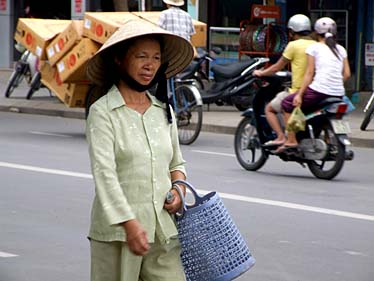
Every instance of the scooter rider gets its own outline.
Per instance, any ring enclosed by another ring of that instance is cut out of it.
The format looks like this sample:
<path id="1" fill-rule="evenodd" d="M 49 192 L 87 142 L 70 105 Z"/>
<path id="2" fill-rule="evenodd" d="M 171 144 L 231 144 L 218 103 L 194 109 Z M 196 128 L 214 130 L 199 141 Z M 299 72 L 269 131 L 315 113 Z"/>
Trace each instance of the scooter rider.
<path id="1" fill-rule="evenodd" d="M 287 96 L 299 90 L 302 84 L 307 62 L 307 56 L 305 52 L 306 48 L 310 45 L 317 42 L 310 37 L 311 29 L 311 22 L 309 18 L 302 14 L 296 14 L 289 19 L 288 24 L 289 36 L 291 40 L 286 47 L 278 61 L 270 67 L 263 70 L 255 70 L 252 74 L 259 77 L 266 76 L 270 76 L 279 71 L 284 69 L 289 63 L 291 64 L 292 78 L 291 88 L 277 94 L 267 105 L 265 109 L 265 113 L 269 124 L 275 132 L 277 136 L 274 140 L 267 141 L 264 145 L 269 147 L 274 146 L 274 147 L 282 145 L 287 139 L 276 114 L 281 112 L 281 101 Z"/>

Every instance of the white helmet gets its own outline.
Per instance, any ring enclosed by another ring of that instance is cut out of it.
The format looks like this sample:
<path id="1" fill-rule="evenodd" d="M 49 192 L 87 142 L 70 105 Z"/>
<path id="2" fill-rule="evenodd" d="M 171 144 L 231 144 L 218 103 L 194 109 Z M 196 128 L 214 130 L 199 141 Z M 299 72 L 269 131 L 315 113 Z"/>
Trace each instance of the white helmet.
<path id="1" fill-rule="evenodd" d="M 310 19 L 306 16 L 302 14 L 296 14 L 289 19 L 287 27 L 293 31 L 295 32 L 310 31 L 311 31 L 311 24 Z"/>
<path id="2" fill-rule="evenodd" d="M 337 26 L 334 20 L 328 17 L 322 17 L 315 22 L 314 29 L 318 34 L 324 34 L 328 32 L 333 33 L 331 34 L 336 35 L 337 31 Z"/>

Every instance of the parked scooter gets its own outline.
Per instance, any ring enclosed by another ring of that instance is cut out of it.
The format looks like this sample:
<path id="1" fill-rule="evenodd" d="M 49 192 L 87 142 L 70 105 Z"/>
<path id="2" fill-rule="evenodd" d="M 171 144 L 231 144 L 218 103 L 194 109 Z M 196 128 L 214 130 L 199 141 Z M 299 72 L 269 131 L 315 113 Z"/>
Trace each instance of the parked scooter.
<path id="1" fill-rule="evenodd" d="M 271 147 L 263 145 L 268 141 L 275 139 L 276 135 L 268 124 L 265 114 L 265 106 L 277 93 L 284 89 L 284 82 L 288 81 L 291 77 L 282 75 L 283 76 L 264 77 L 260 80 L 265 83 L 255 95 L 253 102 L 253 108 L 248 109 L 242 113 L 243 118 L 236 129 L 234 145 L 237 159 L 241 166 L 246 169 L 251 171 L 255 171 L 261 168 L 266 162 L 270 155 L 274 155 L 285 161 L 290 161 L 300 163 L 304 168 L 306 165 L 314 176 L 321 179 L 333 179 L 341 170 L 345 160 L 353 160 L 353 151 L 347 148 L 351 143 L 347 135 L 350 131 L 348 122 L 343 119 L 344 116 L 348 109 L 348 105 L 338 98 L 329 98 L 320 103 L 313 112 L 306 114 L 306 122 L 305 131 L 300 131 L 296 135 L 299 144 L 297 147 L 287 149 L 280 153 L 275 152 L 277 146 Z"/>
<path id="2" fill-rule="evenodd" d="M 210 68 L 214 78 L 210 85 L 209 89 L 205 90 L 201 90 L 201 93 L 203 104 L 210 104 L 214 103 L 219 106 L 226 105 L 232 105 L 241 111 L 246 109 L 251 106 L 254 92 L 257 89 L 252 86 L 257 77 L 252 76 L 252 72 L 256 69 L 262 68 L 270 60 L 266 58 L 250 58 L 247 60 L 226 64 L 215 64 Z"/>
<path id="3" fill-rule="evenodd" d="M 9 98 L 13 92 L 15 88 L 19 86 L 24 78 L 29 86 L 29 89 L 26 95 L 26 99 L 30 99 L 35 91 L 39 90 L 43 86 L 41 82 L 41 74 L 39 71 L 39 58 L 28 50 L 23 46 L 19 42 L 15 46 L 16 50 L 22 53 L 21 58 L 16 62 L 14 70 L 11 75 L 10 79 L 8 81 L 7 87 L 5 91 L 5 97 Z"/>
<path id="4" fill-rule="evenodd" d="M 208 52 L 201 48 L 197 48 L 197 57 L 193 59 L 190 65 L 182 72 L 178 74 L 176 78 L 181 81 L 188 80 L 192 81 L 195 86 L 199 89 L 204 90 L 208 84 L 209 86 L 210 80 L 209 76 L 207 73 L 207 68 L 209 63 L 214 61 L 218 55 L 222 52 L 222 49 L 218 47 L 214 47 Z"/>

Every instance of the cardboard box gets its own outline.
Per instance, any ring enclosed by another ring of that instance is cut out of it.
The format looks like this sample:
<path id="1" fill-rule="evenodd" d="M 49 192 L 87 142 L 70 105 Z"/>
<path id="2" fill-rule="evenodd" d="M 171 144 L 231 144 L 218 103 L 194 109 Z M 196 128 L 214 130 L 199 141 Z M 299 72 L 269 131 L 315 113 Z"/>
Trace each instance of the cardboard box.
<path id="1" fill-rule="evenodd" d="M 196 33 L 191 37 L 191 42 L 193 46 L 198 47 L 206 47 L 207 41 L 207 24 L 203 22 L 199 21 L 193 19 L 193 24 L 195 28 Z M 154 12 L 132 12 L 132 14 L 136 15 L 141 18 L 143 18 L 152 22 L 158 26 L 160 14 L 162 12 L 156 12 L 152 11 Z"/>
<path id="2" fill-rule="evenodd" d="M 83 35 L 93 40 L 102 44 L 123 24 L 127 21 L 131 19 L 143 18 L 158 25 L 159 20 L 160 12 L 86 12 L 84 18 L 84 26 Z M 204 23 L 193 19 L 193 22 L 196 32 L 191 38 L 191 43 L 196 47 L 206 47 L 207 37 L 207 25 Z"/>
<path id="3" fill-rule="evenodd" d="M 83 20 L 72 20 L 70 24 L 58 35 L 53 39 L 47 47 L 47 51 L 46 52 L 48 60 L 51 65 L 55 65 L 62 57 L 65 54 L 82 39 L 83 31 Z"/>
<path id="4" fill-rule="evenodd" d="M 59 73 L 62 82 L 66 83 L 66 81 L 70 83 L 80 81 L 86 81 L 89 79 L 86 75 L 86 67 L 89 59 L 97 52 L 101 45 L 97 43 L 88 38 L 84 38 L 76 45 L 66 54 L 63 57 L 57 64 L 57 69 Z"/>
<path id="5" fill-rule="evenodd" d="M 40 67 L 41 76 L 42 76 L 41 80 L 43 84 L 53 92 L 55 93 L 59 100 L 69 107 L 85 107 L 85 102 L 87 93 L 89 89 L 90 85 L 86 83 L 62 83 L 57 70 L 57 66 L 51 66 L 49 62 L 43 62 Z"/>
<path id="6" fill-rule="evenodd" d="M 194 25 L 196 33 L 191 37 L 191 42 L 193 46 L 198 47 L 202 47 L 206 48 L 207 46 L 207 25 L 204 23 L 199 21 L 193 20 Z"/>
<path id="7" fill-rule="evenodd" d="M 66 28 L 70 24 L 71 20 L 65 20 L 43 19 L 23 18 L 19 18 L 14 36 L 14 39 L 41 59 L 44 60 L 47 58 L 46 53 L 46 47 L 53 39 L 56 36 Z"/>
<path id="8" fill-rule="evenodd" d="M 102 44 L 123 24 L 127 21 L 131 19 L 139 18 L 130 12 L 86 12 L 84 16 L 84 24 L 83 35 L 97 42 Z"/>

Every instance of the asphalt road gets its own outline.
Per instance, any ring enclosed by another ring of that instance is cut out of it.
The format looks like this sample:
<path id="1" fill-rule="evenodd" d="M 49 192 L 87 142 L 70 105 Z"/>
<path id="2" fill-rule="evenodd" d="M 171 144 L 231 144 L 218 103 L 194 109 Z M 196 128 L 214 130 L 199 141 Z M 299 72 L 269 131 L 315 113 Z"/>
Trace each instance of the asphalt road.
<path id="1" fill-rule="evenodd" d="M 257 262 L 252 269 L 236 280 L 243 281 L 373 281 L 374 271 L 374 194 L 371 171 L 374 149 L 354 148 L 355 159 L 347 163 L 340 174 L 332 181 L 318 180 L 305 168 L 293 163 L 286 163 L 272 157 L 259 172 L 250 172 L 243 170 L 236 161 L 233 149 L 233 135 L 202 133 L 193 145 L 182 147 L 184 156 L 188 163 L 188 180 L 202 192 L 214 190 L 218 191 L 231 215 L 245 238 Z M 78 281 L 89 280 L 89 251 L 87 235 L 91 202 L 93 195 L 93 183 L 91 178 L 83 120 L 0 112 L 0 176 L 1 180 L 0 213 L 0 281 L 58 281 L 67 280 Z"/>

